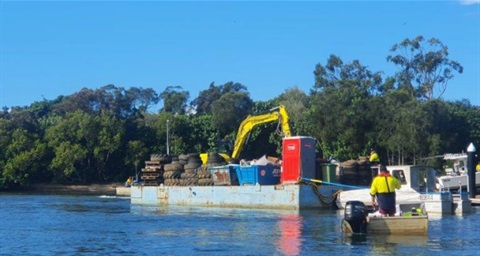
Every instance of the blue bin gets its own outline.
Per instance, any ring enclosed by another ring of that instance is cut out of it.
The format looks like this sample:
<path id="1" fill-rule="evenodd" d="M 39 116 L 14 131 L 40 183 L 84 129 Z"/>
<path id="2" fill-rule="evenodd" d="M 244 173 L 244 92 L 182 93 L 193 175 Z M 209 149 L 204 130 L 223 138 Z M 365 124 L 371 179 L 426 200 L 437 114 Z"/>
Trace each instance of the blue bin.
<path id="1" fill-rule="evenodd" d="M 273 165 L 263 165 L 241 166 L 237 166 L 236 168 L 238 180 L 240 185 L 254 185 L 258 183 L 260 185 L 275 185 L 280 184 L 280 178 L 281 174 L 280 167 Z"/>

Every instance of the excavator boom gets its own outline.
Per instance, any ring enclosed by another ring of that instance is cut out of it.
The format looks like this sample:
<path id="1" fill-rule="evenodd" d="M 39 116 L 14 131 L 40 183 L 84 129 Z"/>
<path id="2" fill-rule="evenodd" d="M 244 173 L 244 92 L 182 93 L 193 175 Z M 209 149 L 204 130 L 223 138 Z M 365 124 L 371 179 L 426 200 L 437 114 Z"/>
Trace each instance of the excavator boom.
<path id="1" fill-rule="evenodd" d="M 261 114 L 257 115 L 249 116 L 243 120 L 239 127 L 236 138 L 233 150 L 231 157 L 232 160 L 237 160 L 248 136 L 254 127 L 263 124 L 275 121 L 279 121 L 279 126 L 281 126 L 281 132 L 284 137 L 292 137 L 291 130 L 289 123 L 289 117 L 285 108 L 282 104 L 279 106 L 271 109 Z"/>

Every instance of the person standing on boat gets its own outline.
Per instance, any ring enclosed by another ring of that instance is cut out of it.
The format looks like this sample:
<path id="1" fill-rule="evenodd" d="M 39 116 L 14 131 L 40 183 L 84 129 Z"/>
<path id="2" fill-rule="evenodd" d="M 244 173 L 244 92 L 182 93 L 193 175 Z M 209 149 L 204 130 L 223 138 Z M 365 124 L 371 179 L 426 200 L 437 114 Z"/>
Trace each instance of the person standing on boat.
<path id="1" fill-rule="evenodd" d="M 395 189 L 400 189 L 401 185 L 400 181 L 396 177 L 391 176 L 385 165 L 380 165 L 380 174 L 376 176 L 372 182 L 370 193 L 372 200 L 372 204 L 374 207 L 378 204 L 380 213 L 383 216 L 394 216 L 396 212 L 396 198 Z"/>
<path id="2" fill-rule="evenodd" d="M 128 187 L 130 187 L 132 185 L 133 181 L 132 177 L 130 175 L 125 183 L 125 186 Z"/>
<path id="3" fill-rule="evenodd" d="M 380 160 L 379 156 L 376 151 L 376 150 L 372 148 L 370 154 L 369 161 L 371 165 L 380 164 Z"/>

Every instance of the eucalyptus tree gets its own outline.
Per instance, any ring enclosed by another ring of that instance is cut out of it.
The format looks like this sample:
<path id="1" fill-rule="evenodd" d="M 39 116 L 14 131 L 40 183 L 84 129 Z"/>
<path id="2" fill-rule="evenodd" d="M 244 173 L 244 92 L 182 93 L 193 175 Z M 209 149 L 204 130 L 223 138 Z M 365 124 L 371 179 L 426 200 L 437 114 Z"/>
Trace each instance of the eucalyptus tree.
<path id="1" fill-rule="evenodd" d="M 212 106 L 214 102 L 218 100 L 225 94 L 231 92 L 248 92 L 247 87 L 240 83 L 229 81 L 229 82 L 216 86 L 214 82 L 210 84 L 208 89 L 200 91 L 198 97 L 191 101 L 191 108 L 195 109 L 197 114 L 211 114 L 212 110 Z"/>
<path id="2" fill-rule="evenodd" d="M 160 92 L 160 97 L 163 101 L 163 106 L 162 111 L 170 112 L 176 114 L 182 114 L 186 113 L 187 107 L 187 103 L 189 96 L 189 92 L 187 91 L 181 91 L 183 87 L 179 86 L 167 86 L 165 90 L 161 93 Z"/>
<path id="3" fill-rule="evenodd" d="M 248 92 L 229 91 L 221 96 L 221 98 L 214 102 L 212 106 L 213 123 L 219 127 L 222 134 L 225 135 L 233 133 L 231 131 L 236 132 L 238 127 L 243 119 L 249 114 L 251 109 L 253 105 L 253 101 L 250 97 Z"/>
<path id="4" fill-rule="evenodd" d="M 315 79 L 315 83 L 311 91 L 311 110 L 309 113 L 310 126 L 308 128 L 319 141 L 319 147 L 325 157 L 334 156 L 341 159 L 358 157 L 358 152 L 365 152 L 368 145 L 376 143 L 368 140 L 368 136 L 364 136 L 375 126 L 375 109 L 370 108 L 372 96 L 377 93 L 382 82 L 380 72 L 373 72 L 369 70 L 357 60 L 351 62 L 346 64 L 337 56 L 331 55 L 325 65 L 317 64 L 314 71 Z"/>
<path id="5" fill-rule="evenodd" d="M 463 73 L 463 68 L 458 62 L 449 59 L 448 47 L 443 44 L 440 40 L 433 38 L 426 41 L 423 36 L 418 36 L 413 39 L 405 39 L 401 42 L 392 46 L 391 50 L 392 54 L 387 56 L 387 61 L 392 62 L 400 68 L 396 76 L 400 86 L 407 87 L 415 98 L 424 99 L 431 99 L 435 97 L 435 92 L 437 92 L 437 97 L 440 98 L 445 91 L 449 80 L 451 80 L 456 72 Z"/>
<path id="6" fill-rule="evenodd" d="M 136 114 L 136 112 L 144 113 L 148 111 L 150 107 L 154 106 L 158 103 L 160 99 L 158 94 L 151 88 L 132 87 L 125 90 L 119 91 L 121 97 L 117 97 L 117 100 L 121 102 L 118 106 L 121 106 L 122 111 L 129 114 L 130 116 Z"/>
<path id="7" fill-rule="evenodd" d="M 113 112 L 118 118 L 128 118 L 132 116 L 138 115 L 138 112 L 142 113 L 148 110 L 149 107 L 158 103 L 159 97 L 153 89 L 149 88 L 145 89 L 137 87 L 132 87 L 127 90 L 122 87 L 117 87 L 113 84 L 109 84 L 96 89 L 84 88 L 77 92 L 67 96 L 59 96 L 55 101 L 55 103 L 52 109 L 55 113 L 62 115 L 68 112 L 73 112 L 77 110 L 81 110 L 87 113 L 94 114 L 106 110 Z"/>
<path id="8" fill-rule="evenodd" d="M 195 109 L 197 114 L 204 114 L 211 113 L 211 107 L 213 102 L 217 100 L 221 97 L 222 93 L 220 86 L 215 86 L 214 82 L 210 83 L 210 84 L 208 89 L 200 91 L 198 97 L 192 100 L 191 105 L 191 107 Z"/>
<path id="9" fill-rule="evenodd" d="M 302 90 L 297 86 L 286 90 L 281 94 L 277 98 L 279 103 L 285 106 L 288 113 L 291 127 L 294 133 L 298 135 L 308 135 L 307 124 L 310 120 L 307 119 L 307 115 L 305 115 L 309 110 L 310 105 L 310 101 L 308 95 Z"/>
<path id="10" fill-rule="evenodd" d="M 385 96 L 384 98 L 386 102 L 383 111 L 379 112 L 379 118 L 381 118 L 377 132 L 378 136 L 378 145 L 384 149 L 384 153 L 383 162 L 390 164 L 414 164 L 417 156 L 424 156 L 429 149 L 429 136 L 428 129 L 429 125 L 428 114 L 422 107 L 418 101 L 414 100 L 403 101 L 401 96 L 406 96 L 398 93 Z"/>

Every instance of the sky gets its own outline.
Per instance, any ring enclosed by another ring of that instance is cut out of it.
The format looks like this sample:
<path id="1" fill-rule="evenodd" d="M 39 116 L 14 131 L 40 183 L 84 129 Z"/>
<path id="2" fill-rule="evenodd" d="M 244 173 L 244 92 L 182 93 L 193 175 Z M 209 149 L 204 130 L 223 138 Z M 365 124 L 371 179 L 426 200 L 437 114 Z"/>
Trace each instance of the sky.
<path id="1" fill-rule="evenodd" d="M 393 45 L 420 35 L 427 39 L 436 38 L 448 47 L 450 59 L 458 62 L 465 68 L 462 74 L 455 73 L 442 98 L 451 101 L 468 99 L 472 105 L 480 106 L 480 0 L 462 1 L 312 1 L 305 2 L 265 1 L 207 1 L 143 1 L 1 1 L 0 2 L 0 107 L 28 106 L 36 101 L 50 100 L 75 93 L 84 88 L 96 89 L 109 84 L 125 88 L 135 87 L 152 88 L 160 94 L 168 86 L 179 86 L 190 93 L 190 101 L 213 82 L 216 86 L 232 81 L 246 86 L 253 101 L 263 101 L 271 99 L 296 86 L 308 94 L 314 83 L 313 71 L 318 63 L 324 65 L 331 54 L 338 55 L 346 64 L 357 59 L 372 72 L 383 71 L 384 77 L 393 75 L 400 69 L 386 59 Z"/>

